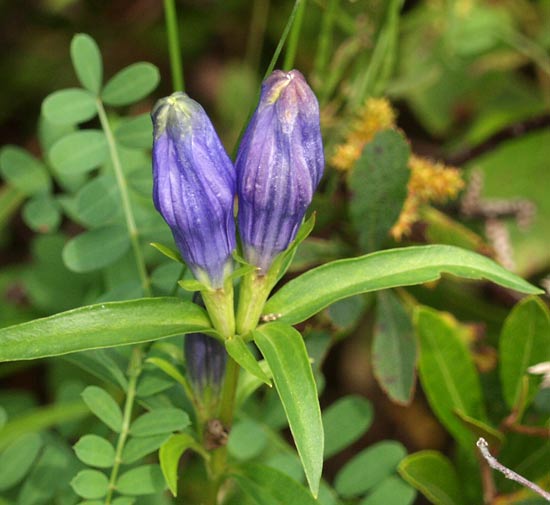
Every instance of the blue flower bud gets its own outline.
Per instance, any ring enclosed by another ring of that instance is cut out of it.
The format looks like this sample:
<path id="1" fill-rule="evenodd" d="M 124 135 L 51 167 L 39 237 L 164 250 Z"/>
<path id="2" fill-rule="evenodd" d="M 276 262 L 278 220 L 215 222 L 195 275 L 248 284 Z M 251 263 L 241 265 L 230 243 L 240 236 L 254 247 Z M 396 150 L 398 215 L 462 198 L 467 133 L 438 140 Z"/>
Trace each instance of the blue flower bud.
<path id="1" fill-rule="evenodd" d="M 260 101 L 240 144 L 236 162 L 239 209 L 238 217 L 240 234 L 246 260 L 266 273 L 275 256 L 287 248 L 297 233 L 323 172 L 324 162 L 318 103 L 316 97 L 299 71 L 293 70 L 287 73 L 277 70 L 263 83 Z"/>
<path id="2" fill-rule="evenodd" d="M 224 345 L 214 338 L 202 333 L 190 333 L 185 336 L 184 345 L 184 353 L 187 367 L 188 377 L 194 388 L 197 393 L 202 394 L 208 387 L 213 394 L 219 393 L 225 370 L 227 355 Z M 195 293 L 194 297 L 194 301 L 204 307 L 200 294 Z"/>
<path id="3" fill-rule="evenodd" d="M 213 288 L 220 288 L 232 267 L 231 254 L 235 247 L 235 227 L 233 211 L 235 188 L 235 173 L 234 168 L 211 123 L 203 108 L 184 93 L 179 92 L 158 101 L 153 110 L 152 117 L 154 128 L 153 159 L 153 197 L 155 206 L 170 227 L 176 243 L 184 260 L 192 271 L 196 279 Z"/>

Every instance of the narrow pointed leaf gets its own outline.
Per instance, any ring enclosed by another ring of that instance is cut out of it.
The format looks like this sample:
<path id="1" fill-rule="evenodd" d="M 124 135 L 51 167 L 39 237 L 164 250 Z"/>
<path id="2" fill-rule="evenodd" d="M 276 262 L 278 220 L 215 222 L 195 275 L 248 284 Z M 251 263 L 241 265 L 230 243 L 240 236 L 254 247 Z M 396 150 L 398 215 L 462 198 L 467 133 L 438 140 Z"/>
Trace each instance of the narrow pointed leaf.
<path id="1" fill-rule="evenodd" d="M 500 377 L 503 389 L 503 396 L 510 408 L 514 407 L 520 398 L 522 389 L 522 379 L 527 373 L 527 368 L 541 362 L 550 361 L 550 317 L 548 309 L 542 301 L 534 297 L 525 299 L 516 305 L 507 318 L 502 329 L 499 346 L 500 362 Z M 537 377 L 530 375 L 529 380 L 529 386 L 526 400 L 528 404 L 533 398 L 537 390 L 536 386 L 539 381 Z"/>
<path id="2" fill-rule="evenodd" d="M 263 314 L 279 314 L 278 321 L 290 324 L 296 324 L 305 320 L 331 304 L 341 299 L 361 293 L 400 286 L 414 285 L 436 280 L 444 273 L 448 273 L 470 279 L 487 279 L 509 289 L 531 294 L 540 294 L 542 291 L 485 257 L 475 253 L 452 246 L 437 245 L 400 248 L 373 253 L 364 256 L 331 262 L 311 270 L 288 282 L 267 301 Z"/>
<path id="3" fill-rule="evenodd" d="M 244 341 L 240 336 L 235 336 L 232 338 L 225 340 L 225 346 L 228 353 L 240 366 L 261 380 L 266 384 L 271 387 L 271 382 L 269 376 L 263 371 L 255 357 Z"/>
<path id="4" fill-rule="evenodd" d="M 373 372 L 379 384 L 386 393 L 394 402 L 405 405 L 411 402 L 416 378 L 416 342 L 411 318 L 397 297 L 390 291 L 381 291 L 378 297 L 375 332 L 373 337 L 372 352 Z"/>
<path id="5" fill-rule="evenodd" d="M 312 494 L 317 497 L 322 469 L 324 445 L 324 439 L 323 428 L 316 386 L 306 348 L 300 333 L 291 327 L 280 323 L 272 323 L 262 326 L 253 332 L 253 338 L 270 367 L 275 385 L 284 408 L 306 476 Z"/>
<path id="6" fill-rule="evenodd" d="M 193 303 L 174 298 L 160 298 L 104 303 L 79 308 L 44 318 L 0 329 L 0 362 L 56 356 L 79 351 L 139 343 L 192 332 L 204 331 L 210 329 L 210 323 L 205 311 Z"/>
<path id="7" fill-rule="evenodd" d="M 458 325 L 447 315 L 426 307 L 418 307 L 415 316 L 415 320 L 420 349 L 419 372 L 422 385 L 432 409 L 446 429 L 467 449 L 475 442 L 473 435 L 456 416 L 455 411 L 478 420 L 485 420 L 480 381 L 471 356 L 459 333 Z"/>

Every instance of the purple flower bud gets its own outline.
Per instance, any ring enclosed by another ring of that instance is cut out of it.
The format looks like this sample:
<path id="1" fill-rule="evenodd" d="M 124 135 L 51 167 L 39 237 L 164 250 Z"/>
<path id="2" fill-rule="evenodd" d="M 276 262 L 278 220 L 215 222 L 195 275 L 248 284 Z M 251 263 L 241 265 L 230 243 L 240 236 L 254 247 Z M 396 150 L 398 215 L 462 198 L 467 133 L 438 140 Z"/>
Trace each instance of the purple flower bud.
<path id="1" fill-rule="evenodd" d="M 184 351 L 189 379 L 196 391 L 201 395 L 208 386 L 213 393 L 219 392 L 223 377 L 224 377 L 227 354 L 224 345 L 214 338 L 202 333 L 192 333 L 185 336 L 184 345 Z M 195 293 L 194 297 L 194 301 L 204 307 L 200 294 Z"/>
<path id="2" fill-rule="evenodd" d="M 237 191 L 239 199 L 239 228 L 246 260 L 266 271 L 276 255 L 286 249 L 297 233 L 323 172 L 324 162 L 318 103 L 316 97 L 299 71 L 293 70 L 287 73 L 277 70 L 263 83 L 260 101 L 241 142 L 236 160 L 237 180 Z"/>
<path id="3" fill-rule="evenodd" d="M 198 280 L 214 288 L 220 288 L 231 269 L 231 254 L 235 246 L 235 228 L 233 212 L 235 189 L 235 170 L 203 108 L 184 93 L 179 92 L 158 101 L 152 112 L 154 131 L 153 156 L 153 197 L 155 206 L 170 227 L 177 245 L 183 258 Z"/>

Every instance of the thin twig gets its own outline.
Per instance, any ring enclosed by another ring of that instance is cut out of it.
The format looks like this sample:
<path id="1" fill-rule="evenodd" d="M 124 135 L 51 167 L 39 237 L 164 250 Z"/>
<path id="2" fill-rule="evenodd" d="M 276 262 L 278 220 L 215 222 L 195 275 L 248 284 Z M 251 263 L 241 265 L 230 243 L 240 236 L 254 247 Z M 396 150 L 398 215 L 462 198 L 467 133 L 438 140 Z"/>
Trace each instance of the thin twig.
<path id="1" fill-rule="evenodd" d="M 491 455 L 487 441 L 483 438 L 479 438 L 476 444 L 485 460 L 486 460 L 490 467 L 502 473 L 506 478 L 514 481 L 528 488 L 545 499 L 546 501 L 550 501 L 550 493 L 544 490 L 534 483 L 523 477 L 500 463 L 496 458 Z"/>

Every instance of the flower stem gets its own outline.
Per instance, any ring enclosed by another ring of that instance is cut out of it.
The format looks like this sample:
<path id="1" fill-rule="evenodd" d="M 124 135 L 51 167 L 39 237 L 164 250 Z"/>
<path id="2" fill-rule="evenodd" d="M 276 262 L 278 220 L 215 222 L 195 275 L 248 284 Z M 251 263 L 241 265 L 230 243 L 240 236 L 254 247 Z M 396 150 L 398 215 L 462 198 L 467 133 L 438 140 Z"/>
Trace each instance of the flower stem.
<path id="1" fill-rule="evenodd" d="M 122 461 L 122 455 L 125 444 L 128 437 L 132 413 L 136 392 L 137 381 L 142 369 L 142 351 L 141 346 L 136 346 L 133 350 L 128 371 L 129 380 L 123 414 L 123 419 L 122 428 L 116 445 L 114 464 L 110 476 L 108 489 L 104 504 L 109 505 L 112 503 L 113 494 L 115 490 L 116 483 Z"/>
<path id="2" fill-rule="evenodd" d="M 172 82 L 174 91 L 184 91 L 184 81 L 180 49 L 178 23 L 175 0 L 164 0 L 165 19 L 167 30 L 168 46 L 170 59 L 170 63 L 172 75 Z"/>
<path id="3" fill-rule="evenodd" d="M 229 431 L 232 424 L 235 405 L 235 400 L 240 368 L 233 359 L 229 358 L 227 362 L 226 372 L 221 397 L 218 419 L 226 430 Z M 212 480 L 212 489 L 211 497 L 212 503 L 207 505 L 216 505 L 218 491 L 221 484 L 226 465 L 227 457 L 227 446 L 223 445 L 213 452 L 209 467 Z"/>
<path id="4" fill-rule="evenodd" d="M 244 276 L 241 281 L 239 296 L 239 302 L 236 319 L 236 325 L 237 333 L 245 338 L 247 334 L 257 326 L 262 311 L 268 296 L 273 286 L 273 282 L 270 275 L 258 275 L 257 270 Z"/>
<path id="5" fill-rule="evenodd" d="M 284 58 L 283 68 L 285 71 L 289 71 L 293 68 L 303 20 L 306 6 L 306 0 L 300 0 L 296 2 L 300 5 L 296 12 L 296 16 L 290 33 L 289 40 L 285 54 L 285 60 Z"/>
<path id="6" fill-rule="evenodd" d="M 139 242 L 138 232 L 133 212 L 130 201 L 127 182 L 123 172 L 114 137 L 101 99 L 99 97 L 96 102 L 100 122 L 108 144 L 111 159 L 118 187 L 121 197 L 124 214 L 127 228 L 130 238 L 135 259 L 141 282 L 143 292 L 145 296 L 151 296 L 151 292 L 150 283 Z"/>

